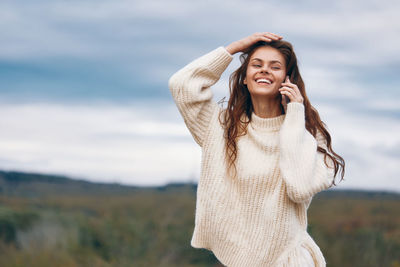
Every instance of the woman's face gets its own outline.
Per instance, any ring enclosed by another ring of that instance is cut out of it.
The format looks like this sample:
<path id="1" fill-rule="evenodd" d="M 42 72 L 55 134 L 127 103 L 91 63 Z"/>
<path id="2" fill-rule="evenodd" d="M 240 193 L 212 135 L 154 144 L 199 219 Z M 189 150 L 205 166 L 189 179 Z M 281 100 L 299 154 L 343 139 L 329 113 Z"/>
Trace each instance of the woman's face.
<path id="1" fill-rule="evenodd" d="M 244 80 L 244 84 L 246 84 L 249 91 L 252 96 L 265 96 L 276 97 L 279 93 L 279 88 L 281 87 L 281 83 L 284 82 L 286 75 L 286 65 L 285 60 L 282 54 L 275 48 L 268 46 L 263 46 L 258 48 L 252 55 L 249 62 L 246 73 L 246 77 Z"/>

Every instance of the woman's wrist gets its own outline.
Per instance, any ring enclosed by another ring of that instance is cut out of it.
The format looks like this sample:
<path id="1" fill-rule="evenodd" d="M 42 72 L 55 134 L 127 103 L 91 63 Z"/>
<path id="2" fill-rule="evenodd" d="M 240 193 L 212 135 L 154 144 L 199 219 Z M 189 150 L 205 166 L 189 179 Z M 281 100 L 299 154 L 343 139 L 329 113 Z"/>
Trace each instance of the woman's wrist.
<path id="1" fill-rule="evenodd" d="M 225 48 L 231 55 L 235 55 L 233 54 L 237 53 L 237 51 L 235 47 L 235 45 L 236 44 L 232 43 L 225 47 Z"/>

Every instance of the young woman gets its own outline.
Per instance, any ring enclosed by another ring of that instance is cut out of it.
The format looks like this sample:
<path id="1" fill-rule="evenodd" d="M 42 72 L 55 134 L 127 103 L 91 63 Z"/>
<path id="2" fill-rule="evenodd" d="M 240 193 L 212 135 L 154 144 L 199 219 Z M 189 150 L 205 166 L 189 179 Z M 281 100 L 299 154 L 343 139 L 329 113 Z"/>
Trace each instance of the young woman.
<path id="1" fill-rule="evenodd" d="M 228 267 L 285 266 L 327 266 L 322 252 L 307 232 L 307 210 L 315 194 L 334 185 L 334 179 L 340 167 L 344 176 L 344 160 L 332 150 L 330 136 L 316 110 L 311 105 L 307 97 L 304 84 L 297 65 L 297 60 L 291 44 L 282 40 L 281 36 L 267 32 L 250 35 L 225 47 L 221 46 L 192 62 L 174 74 L 169 81 L 169 87 L 176 104 L 191 134 L 202 150 L 201 173 L 197 191 L 195 226 L 191 242 L 192 247 L 210 249 L 220 262 Z M 230 77 L 230 97 L 225 110 L 212 100 L 213 94 L 210 88 L 218 80 L 237 52 L 242 52 L 240 57 L 242 64 Z"/>

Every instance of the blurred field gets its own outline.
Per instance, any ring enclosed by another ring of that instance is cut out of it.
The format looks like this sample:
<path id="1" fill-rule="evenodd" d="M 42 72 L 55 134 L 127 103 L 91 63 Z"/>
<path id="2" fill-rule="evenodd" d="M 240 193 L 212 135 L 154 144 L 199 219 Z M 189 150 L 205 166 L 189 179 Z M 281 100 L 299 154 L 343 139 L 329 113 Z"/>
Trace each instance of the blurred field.
<path id="1" fill-rule="evenodd" d="M 38 183 L 44 183 L 42 178 L 35 178 L 33 182 L 28 179 L 20 179 L 18 183 L 11 184 L 19 179 L 6 179 L 5 173 L 0 173 L 0 266 L 9 267 L 105 266 L 221 266 L 210 251 L 191 248 L 190 240 L 194 224 L 195 200 L 195 185 L 172 185 L 165 187 L 140 189 L 119 187 L 120 191 L 111 186 L 109 192 L 106 185 L 101 185 L 101 191 L 87 189 L 73 195 L 68 188 L 78 185 L 74 182 L 57 184 L 58 179 L 48 180 L 47 195 L 42 191 L 36 191 Z M 400 266 L 400 195 L 387 193 L 348 191 L 326 191 L 315 196 L 309 210 L 309 231 L 320 247 L 326 258 L 328 266 L 386 266 L 395 267 Z M 24 190 L 30 190 L 30 194 L 23 194 Z"/>

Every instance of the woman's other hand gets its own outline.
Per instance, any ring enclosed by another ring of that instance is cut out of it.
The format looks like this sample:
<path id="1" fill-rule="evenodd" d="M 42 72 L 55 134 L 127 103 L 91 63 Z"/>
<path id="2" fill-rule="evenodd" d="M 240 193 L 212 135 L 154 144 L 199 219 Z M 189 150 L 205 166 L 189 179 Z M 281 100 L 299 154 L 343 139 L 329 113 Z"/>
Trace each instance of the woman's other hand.
<path id="1" fill-rule="evenodd" d="M 290 102 L 295 102 L 302 103 L 303 105 L 304 99 L 297 85 L 290 82 L 289 76 L 286 76 L 285 82 L 283 83 L 281 88 L 279 88 L 279 91 L 282 95 L 282 104 L 286 113 L 287 104 Z"/>
<path id="2" fill-rule="evenodd" d="M 274 40 L 279 40 L 283 38 L 282 36 L 273 33 L 267 32 L 258 32 L 251 35 L 240 40 L 234 42 L 225 47 L 228 52 L 232 55 L 233 55 L 238 52 L 242 52 L 243 51 L 250 46 L 259 41 L 263 41 L 270 42 Z"/>
<path id="3" fill-rule="evenodd" d="M 282 83 L 282 86 L 279 90 L 281 94 L 288 96 L 290 102 L 294 102 L 303 103 L 304 100 L 298 86 L 290 81 L 289 76 L 286 76 L 286 79 L 284 83 Z"/>

